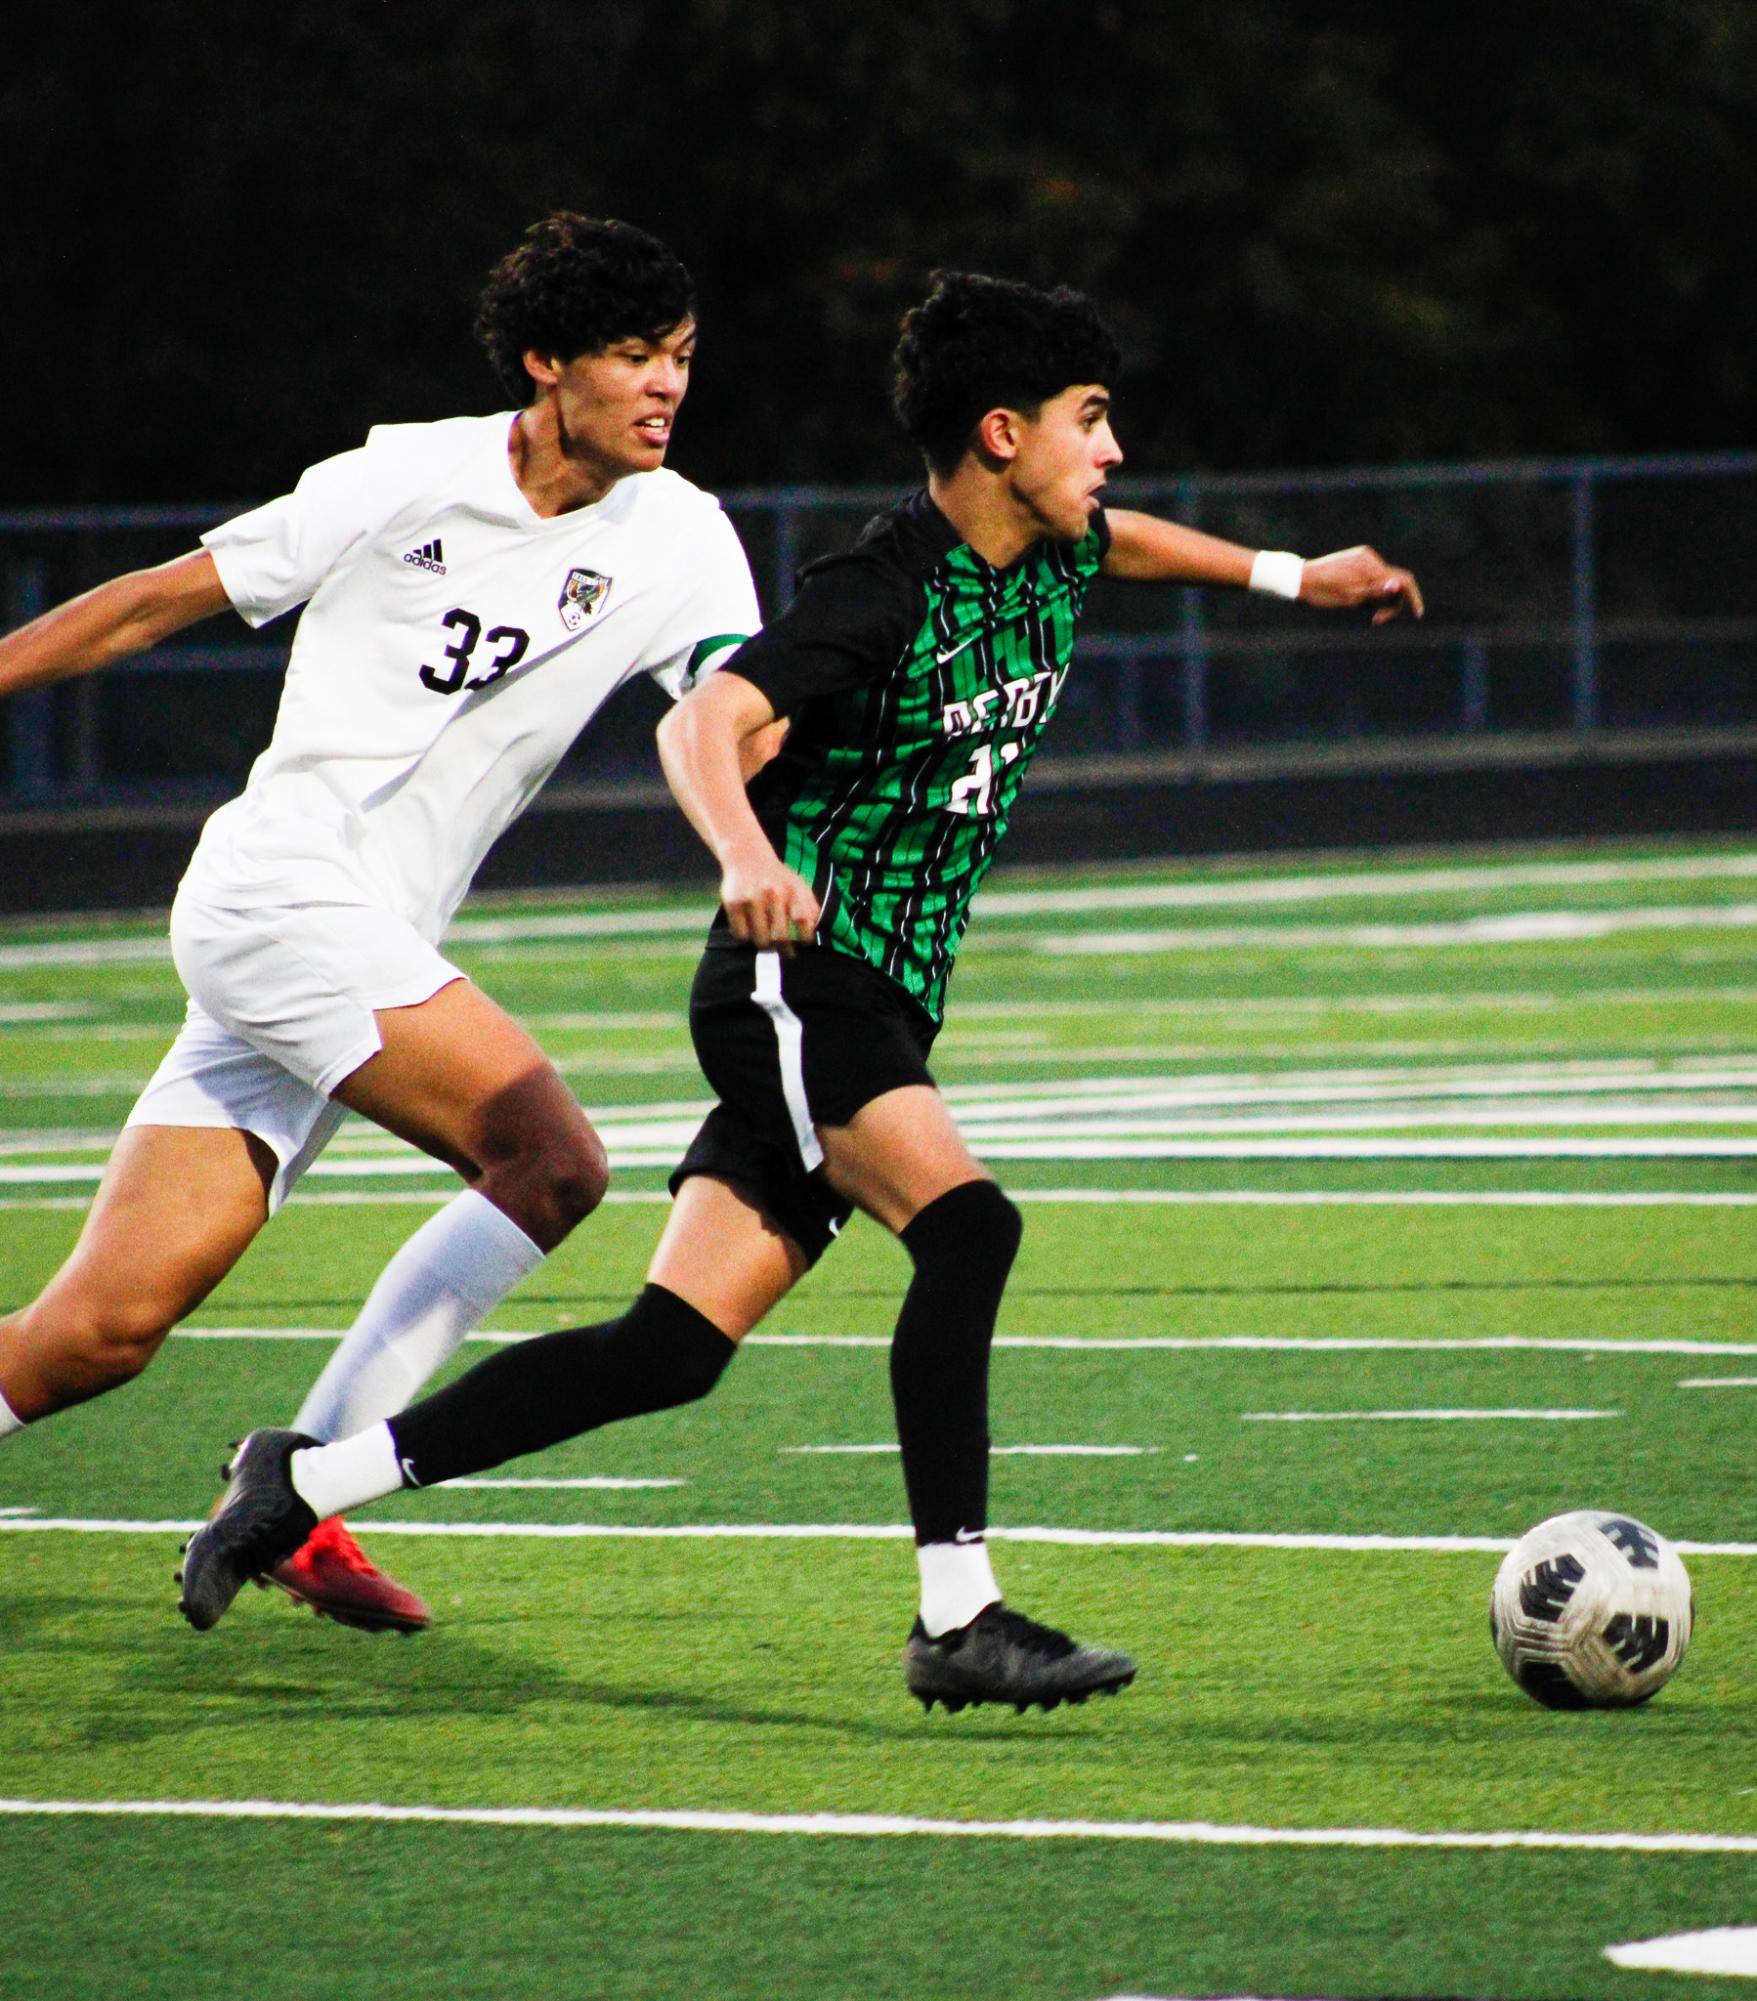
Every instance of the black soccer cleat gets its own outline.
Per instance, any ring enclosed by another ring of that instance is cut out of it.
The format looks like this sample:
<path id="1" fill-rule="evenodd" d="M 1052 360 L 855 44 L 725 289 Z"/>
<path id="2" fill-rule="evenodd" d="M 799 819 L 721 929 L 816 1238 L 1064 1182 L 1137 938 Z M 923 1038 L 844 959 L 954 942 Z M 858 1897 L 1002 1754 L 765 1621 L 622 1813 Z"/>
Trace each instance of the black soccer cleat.
<path id="1" fill-rule="evenodd" d="M 179 1609 L 196 1631 L 208 1631 L 219 1621 L 245 1583 L 259 1577 L 301 1547 L 317 1523 L 317 1515 L 293 1488 L 287 1466 L 292 1452 L 315 1445 L 318 1441 L 292 1430 L 265 1429 L 249 1433 L 226 1472 L 229 1484 L 214 1515 L 196 1531 L 185 1546 Z"/>
<path id="2" fill-rule="evenodd" d="M 937 1699 L 952 1713 L 987 1702 L 1011 1702 L 1020 1713 L 1035 1702 L 1047 1712 L 1063 1702 L 1082 1703 L 1096 1692 L 1115 1693 L 1135 1679 L 1136 1665 L 1125 1653 L 1077 1644 L 1068 1636 L 997 1602 L 987 1607 L 970 1624 L 935 1638 L 928 1635 L 917 1617 L 904 1653 L 907 1686 L 929 1712 Z"/>

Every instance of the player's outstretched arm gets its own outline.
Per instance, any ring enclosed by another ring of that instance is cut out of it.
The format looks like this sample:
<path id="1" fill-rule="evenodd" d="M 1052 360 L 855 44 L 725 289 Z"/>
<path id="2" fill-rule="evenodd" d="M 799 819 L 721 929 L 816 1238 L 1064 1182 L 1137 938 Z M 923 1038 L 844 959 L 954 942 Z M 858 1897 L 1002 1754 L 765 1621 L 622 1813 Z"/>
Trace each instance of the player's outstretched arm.
<path id="1" fill-rule="evenodd" d="M 1152 515 L 1126 510 L 1106 510 L 1112 540 L 1103 565 L 1103 574 L 1128 580 L 1251 588 L 1326 609 L 1371 608 L 1374 625 L 1405 614 L 1421 618 L 1424 608 L 1419 586 L 1411 572 L 1389 564 L 1375 551 L 1363 545 L 1305 561 L 1285 552 L 1259 552 Z"/>
<path id="2" fill-rule="evenodd" d="M 150 569 L 128 573 L 60 605 L 0 639 L 0 697 L 98 670 L 231 605 L 211 555 L 201 550 Z"/>
<path id="3" fill-rule="evenodd" d="M 765 694 L 730 668 L 709 677 L 675 706 L 658 725 L 658 746 L 666 779 L 679 804 L 722 868 L 721 899 L 735 936 L 760 948 L 790 952 L 795 941 L 812 937 L 821 911 L 810 884 L 782 863 L 750 806 L 744 787 L 753 752 L 770 747 L 777 718 Z"/>

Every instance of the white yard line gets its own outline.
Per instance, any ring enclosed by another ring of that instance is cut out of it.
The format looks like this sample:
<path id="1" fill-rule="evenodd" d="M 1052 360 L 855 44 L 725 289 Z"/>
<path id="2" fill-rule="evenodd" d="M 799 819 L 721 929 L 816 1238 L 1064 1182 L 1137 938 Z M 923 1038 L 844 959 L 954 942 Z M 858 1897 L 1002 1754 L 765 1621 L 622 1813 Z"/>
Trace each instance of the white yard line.
<path id="1" fill-rule="evenodd" d="M 342 1158 L 317 1161 L 306 1173 L 326 1177 L 398 1178 L 453 1173 L 443 1164 L 414 1153 L 391 1158 Z M 95 1184 L 104 1172 L 103 1162 L 87 1164 L 33 1164 L 0 1166 L 0 1185 Z"/>
<path id="2" fill-rule="evenodd" d="M 1176 1138 L 1159 1134 L 1045 1138 L 1006 1137 L 978 1130 L 972 1134 L 973 1150 L 989 1160 L 1099 1161 L 1118 1160 L 1244 1160 L 1261 1161 L 1392 1160 L 1584 1160 L 1741 1159 L 1757 1156 L 1757 1137 L 1532 1138 Z M 352 1157 L 317 1161 L 307 1173 L 314 1179 L 388 1179 L 451 1176 L 451 1169 L 422 1155 L 410 1154 L 390 1158 Z M 101 1163 L 0 1165 L 0 1186 L 94 1185 L 104 1172 Z M 607 1146 L 612 1169 L 671 1168 L 693 1133 L 672 1144 L 637 1147 Z M 1423 1125 L 1463 1122 L 1437 1118 L 1418 1120 Z M 1584 1116 L 1568 1123 L 1595 1122 Z M 1616 1123 L 1640 1123 L 1634 1116 Z"/>
<path id="3" fill-rule="evenodd" d="M 494 943 L 463 947 L 486 967 L 516 966 L 523 968 L 554 965 L 578 969 L 588 963 L 585 954 L 589 951 L 592 961 L 612 961 L 650 971 L 656 964 L 668 964 L 679 971 L 698 963 L 708 928 L 706 920 L 695 926 L 679 924 L 677 938 L 602 937 L 584 946 L 577 940 Z"/>
<path id="4" fill-rule="evenodd" d="M 1318 1066 L 1299 1069 L 1235 1068 L 1153 1074 L 1140 1072 L 1061 1079 L 1016 1079 L 947 1086 L 943 1095 L 963 1111 L 1014 1111 L 1023 1116 L 1057 1115 L 1068 1110 L 1088 1112 L 1116 1107 L 1161 1109 L 1261 1104 L 1360 1103 L 1406 1099 L 1590 1099 L 1612 1094 L 1675 1094 L 1686 1099 L 1703 1091 L 1749 1092 L 1757 1083 L 1757 1062 L 1718 1055 L 1657 1062 L 1647 1059 L 1577 1061 L 1533 1059 L 1473 1064 L 1418 1062 Z M 599 1106 L 597 1115 L 614 1117 L 621 1108 Z"/>
<path id="5" fill-rule="evenodd" d="M 869 1838 L 900 1837 L 1113 1841 L 1244 1847 L 1519 1849 L 1664 1853 L 1757 1854 L 1757 1836 L 1682 1832 L 1590 1832 L 1566 1830 L 1427 1831 L 1363 1827 L 1297 1828 L 1191 1822 L 1028 1819 L 964 1820 L 881 1814 L 739 1812 L 735 1811 L 540 1807 L 472 1807 L 266 1800 L 0 1800 L 0 1814 L 21 1817 L 100 1817 L 431 1824 L 510 1828 L 633 1829 L 723 1834 Z"/>
<path id="6" fill-rule="evenodd" d="M 1400 1352 L 1547 1351 L 1638 1356 L 1695 1355 L 1757 1356 L 1757 1343 L 1723 1343 L 1682 1339 L 1617 1339 L 1504 1336 L 1417 1339 L 1394 1337 L 1288 1337 L 1245 1335 L 1197 1336 L 999 1336 L 994 1337 L 994 1347 L 1070 1351 L 1219 1351 L 1307 1353 Z M 826 1335 L 769 1333 L 746 1336 L 743 1346 L 889 1348 L 891 1335 Z M 468 1338 L 485 1341 L 517 1341 L 527 1336 L 477 1334 Z"/>
<path id="7" fill-rule="evenodd" d="M 1667 1138 L 1635 1139 L 1547 1138 L 1342 1139 L 1180 1140 L 1158 1137 L 1126 1138 L 1063 1140 L 984 1139 L 973 1149 L 989 1160 L 1097 1161 L 1134 1159 L 1147 1160 L 1558 1160 L 1731 1159 L 1757 1156 L 1757 1138 Z"/>
<path id="8" fill-rule="evenodd" d="M 687 934 L 705 938 L 714 913 L 712 905 L 700 900 L 689 905 L 636 911 L 570 912 L 511 918 L 465 917 L 452 922 L 445 935 L 446 945 L 499 945 L 536 941 L 629 938 Z"/>
<path id="9" fill-rule="evenodd" d="M 1033 1093 L 1073 1094 L 1088 1087 L 1075 1066 L 1164 1065 L 1168 1060 L 1201 1061 L 1219 1076 L 1247 1077 L 1254 1069 L 1270 1082 L 1296 1073 L 1269 1068 L 1282 1060 L 1379 1062 L 1388 1078 L 1410 1077 L 1408 1087 L 1337 1095 L 1346 1100 L 1500 1095 L 1498 1075 L 1546 1066 L 1570 1043 L 1561 1038 L 1453 1039 L 1424 1036 L 1405 1040 L 1358 1038 L 1328 1042 L 1267 1040 L 1144 1042 L 1029 1051 L 977 1048 L 958 1052 L 971 1081 L 941 1087 L 950 1103 L 1009 1102 Z M 1703 1049 L 1722 1049 L 1721 1062 L 1744 1060 L 1753 1037 L 1724 1034 L 1677 1036 L 1649 1032 L 1642 1039 L 1666 1068 L 1640 1064 L 1655 1080 L 1627 1083 L 1630 1091 L 1685 1094 L 1714 1089 L 1750 1090 L 1757 1080 L 1747 1074 L 1727 1083 L 1690 1081 L 1687 1066 L 1706 1061 Z M 137 1098 L 146 1076 L 86 1080 L 60 1074 L 24 1081 L 0 1080 L 0 1102 Z M 692 1056 L 609 1059 L 596 1070 L 601 1082 L 614 1075 L 656 1079 L 678 1077 L 701 1083 Z M 1494 1059 L 1506 1068 L 1480 1072 L 1489 1080 L 1477 1091 L 1427 1089 L 1416 1066 L 1443 1066 L 1462 1058 Z M 1563 1097 L 1618 1088 L 1618 1081 L 1580 1087 L 1560 1073 L 1544 1085 L 1511 1087 L 1505 1094 L 1518 1099 L 1536 1090 Z M 1160 1080 L 1149 1070 L 1118 1068 L 1096 1088 L 1113 1094 L 1138 1081 L 1150 1088 Z M 592 1056 L 557 1057 L 556 1068 L 589 1080 L 595 1072 Z M 605 1106 L 587 1102 L 593 1116 L 655 1116 L 639 1104 Z M 1214 1095 L 1191 1102 L 1282 1102 L 1284 1094 L 1270 1090 L 1232 1098 Z M 689 1106 L 698 1123 L 712 1101 Z M 1297 1095 L 1322 1103 L 1328 1094 L 1321 1090 Z M 382 1135 L 369 1130 L 359 1137 L 383 1145 Z M 1023 1066 L 1041 1074 L 1008 1077 Z M 1000 1081 L 979 1081 L 1000 1070 Z M 682 1117 L 674 1107 L 661 1116 Z"/>
<path id="10" fill-rule="evenodd" d="M 161 935 L 143 937 L 19 943 L 0 946 L 0 972 L 58 967 L 90 967 L 171 962 L 169 939 Z"/>
<path id="11" fill-rule="evenodd" d="M 1230 1016 L 1259 1014 L 1295 1017 L 1335 1013 L 1396 1015 L 1424 1012 L 1552 1011 L 1558 1008 L 1675 1005 L 1697 1005 L 1717 1002 L 1744 1005 L 1757 999 L 1757 986 L 1718 984 L 1662 987 L 1634 986 L 1569 990 L 1534 989 L 1472 993 L 1453 990 L 1389 995 L 1380 992 L 1185 998 L 1131 998 L 1112 1001 L 1076 1000 L 959 1001 L 948 1034 L 947 1047 L 955 1047 L 956 1024 L 988 1020 L 1012 1023 L 1119 1017 L 1129 1021 L 1160 1015 Z"/>
<path id="12" fill-rule="evenodd" d="M 1629 1192 L 1490 1190 L 1483 1191 L 1035 1189 L 1013 1187 L 1007 1192 L 1016 1203 L 1111 1206 L 1436 1206 L 1603 1208 L 1741 1208 L 1757 1206 L 1757 1194 L 1733 1191 L 1641 1191 Z M 436 1207 L 451 1199 L 451 1190 L 378 1189 L 317 1191 L 301 1188 L 295 1199 L 299 1207 L 401 1205 Z M 18 1210 L 82 1212 L 88 1205 L 84 1196 L 0 1198 L 0 1212 Z M 606 1205 L 669 1205 L 672 1198 L 663 1190 L 612 1190 L 602 1198 Z"/>
<path id="13" fill-rule="evenodd" d="M 1052 1444 L 1034 1445 L 989 1446 L 989 1456 L 1041 1456 L 1108 1457 L 1142 1456 L 1156 1453 L 1161 1449 L 1122 1445 L 1093 1445 Z M 897 1442 L 841 1445 L 808 1445 L 776 1448 L 782 1455 L 895 1455 L 902 1449 Z"/>
<path id="14" fill-rule="evenodd" d="M 1125 1001 L 1065 1000 L 966 1001 L 959 1003 L 951 1035 L 959 1045 L 975 1037 L 957 1034 L 959 1026 L 993 1021 L 1013 1030 L 1018 1023 L 1107 1018 L 1246 1016 L 1295 1019 L 1361 1013 L 1395 1017 L 1418 1013 L 1550 1012 L 1563 1007 L 1747 1004 L 1757 999 L 1757 986 L 1722 983 L 1686 986 L 1505 990 L 1463 994 L 1453 990 L 1390 994 L 1374 991 L 1225 997 L 1133 997 Z M 169 1015 L 161 1022 L 91 1021 L 99 1004 L 85 996 L 0 1004 L 0 1026 L 79 1021 L 80 1028 L 56 1030 L 57 1035 L 111 1034 L 171 1039 L 177 1022 Z M 674 1010 L 538 1010 L 519 1018 L 538 1033 L 679 1033 L 683 1018 Z M 0 971 L 4 971 L 4 947 L 0 947 Z"/>
<path id="15" fill-rule="evenodd" d="M 979 907 L 988 913 L 1009 916 L 1076 914 L 1103 909 L 1194 908 L 1390 896 L 1472 893 L 1513 888 L 1611 886 L 1670 881 L 1742 880 L 1757 877 L 1757 852 L 1719 855 L 1597 862 L 1515 863 L 1259 877 L 1191 883 L 1118 885 L 1093 884 L 1062 890 L 989 892 Z"/>
<path id="16" fill-rule="evenodd" d="M 1554 1117 L 1578 1098 L 1680 1096 L 1677 1117 L 1708 1115 L 1690 1102 L 1704 1092 L 1748 1093 L 1757 1088 L 1757 1064 L 1711 1057 L 1662 1065 L 1641 1059 L 1456 1066 L 1413 1065 L 1092 1077 L 1047 1083 L 1039 1079 L 948 1086 L 944 1094 L 966 1125 L 1104 1115 L 1264 1106 L 1397 1105 L 1403 1117 L 1431 1101 L 1476 1100 L 1473 1116 L 1490 1116 L 1479 1101 L 1507 1101 L 1511 1123 L 1536 1116 Z M 629 1105 L 596 1104 L 590 1109 L 599 1128 L 621 1146 L 669 1143 L 693 1132 L 711 1101 L 688 1099 Z M 0 1154 L 106 1150 L 115 1143 L 114 1127 L 0 1128 Z M 333 1142 L 326 1164 L 348 1157 L 406 1157 L 411 1151 L 363 1123 L 349 1126 Z M 1728 1114 L 1757 1113 L 1757 1102 L 1734 1101 Z M 1608 1116 L 1601 1106 L 1583 1106 L 1579 1116 Z M 1628 1116 L 1656 1117 L 1654 1108 L 1643 1105 Z"/>
<path id="17" fill-rule="evenodd" d="M 1348 1070 L 1085 1079 L 1047 1085 L 1040 1081 L 950 1086 L 943 1095 L 964 1116 L 1039 1118 L 1117 1110 L 1127 1112 L 1251 1105 L 1362 1104 L 1383 1101 L 1469 1099 L 1527 1100 L 1589 1098 L 1611 1094 L 1688 1096 L 1707 1091 L 1748 1091 L 1757 1086 L 1757 1063 L 1721 1062 L 1710 1067 L 1668 1068 L 1643 1062 L 1522 1064 L 1436 1070 L 1418 1066 Z"/>
<path id="18" fill-rule="evenodd" d="M 1686 1339 L 1630 1339 L 1512 1336 L 1416 1338 L 1231 1335 L 1201 1336 L 997 1336 L 993 1345 L 999 1348 L 1072 1352 L 1145 1351 L 1187 1352 L 1220 1351 L 1296 1353 L 1533 1351 L 1638 1356 L 1757 1356 L 1757 1344 Z M 346 1330 L 335 1328 L 269 1328 L 221 1326 L 178 1328 L 171 1338 L 200 1341 L 339 1341 Z M 749 1334 L 741 1345 L 753 1347 L 852 1349 L 889 1349 L 892 1335 L 771 1333 Z M 538 1337 L 536 1331 L 476 1331 L 465 1338 L 471 1344 L 510 1345 Z"/>
<path id="19" fill-rule="evenodd" d="M 1472 1105 L 1416 1104 L 1393 1110 L 1237 1114 L 1230 1116 L 1138 1115 L 1121 1106 L 1099 1108 L 1100 1116 L 1027 1117 L 1011 1107 L 964 1111 L 958 1122 L 967 1140 L 977 1149 L 993 1141 L 1051 1139 L 1060 1134 L 1079 1139 L 1154 1137 L 1219 1137 L 1245 1135 L 1396 1132 L 1416 1129 L 1719 1126 L 1748 1127 L 1757 1124 L 1757 1098 L 1731 1103 L 1611 1103 L 1544 1100 Z M 1425 1094 L 1412 1091 L 1397 1095 L 1409 1100 Z"/>
<path id="20" fill-rule="evenodd" d="M 1615 1965 L 1632 1969 L 1757 1977 L 1757 1926 L 1715 1928 L 1667 1935 L 1605 1948 L 1604 1956 Z"/>
<path id="21" fill-rule="evenodd" d="M 1266 1069 L 1259 1054 L 1249 1067 L 1055 1079 L 1017 1078 L 946 1086 L 947 1102 L 967 1112 L 1020 1117 L 1057 1116 L 1065 1110 L 1087 1111 L 1204 1108 L 1238 1105 L 1348 1104 L 1411 1099 L 1568 1099 L 1618 1093 L 1691 1095 L 1709 1091 L 1748 1091 L 1757 1086 L 1757 1059 L 1685 1049 L 1661 1062 L 1650 1057 L 1578 1059 L 1533 1057 L 1463 1063 L 1438 1060 L 1446 1048 L 1425 1041 L 1409 1045 L 1413 1061 L 1363 1063 L 1359 1044 L 1340 1045 L 1353 1063 Z M 704 1118 L 713 1101 L 694 1095 L 631 1103 L 593 1103 L 593 1118 L 614 1128 L 622 1143 L 669 1141 Z M 115 1127 L 4 1128 L 0 1134 L 12 1151 L 33 1143 L 40 1151 L 53 1144 L 102 1146 L 114 1143 Z M 139 1080 L 114 1077 L 97 1080 L 52 1076 L 8 1084 L 16 1093 L 64 1097 L 132 1088 Z M 350 1124 L 332 1145 L 337 1149 L 384 1148 L 387 1138 L 363 1121 Z M 680 1058 L 628 1058 L 634 1066 L 662 1072 L 683 1066 Z M 1103 1051 L 1052 1051 L 1070 1061 L 1096 1061 Z M 1162 1045 L 1141 1045 L 1163 1064 L 1174 1052 Z M 574 1067 L 589 1068 L 591 1057 L 580 1057 Z M 1037 1064 L 1040 1054 L 1013 1059 Z"/>
<path id="22" fill-rule="evenodd" d="M 566 1076 L 683 1076 L 699 1079 L 699 1066 L 692 1050 L 686 1044 L 670 1055 L 619 1054 L 598 1049 L 572 1056 L 558 1055 L 553 1058 L 554 1067 Z"/>
<path id="23" fill-rule="evenodd" d="M 1503 1555 L 1514 1544 L 1512 1537 L 1402 1536 L 1377 1534 L 1099 1530 L 1030 1526 L 988 1527 L 989 1540 L 1081 1548 L 1247 1549 L 1377 1554 Z M 705 1524 L 642 1525 L 601 1523 L 571 1523 L 400 1521 L 370 1519 L 371 1536 L 558 1541 L 589 1540 L 913 1541 L 914 1531 L 908 1524 Z M 123 1519 L 76 1517 L 0 1517 L 0 1533 L 51 1533 L 186 1536 L 202 1524 L 198 1519 Z M 1672 1546 L 1684 1555 L 1757 1557 L 1757 1542 L 1702 1542 L 1673 1537 Z"/>
<path id="24" fill-rule="evenodd" d="M 1334 1411 L 1241 1412 L 1241 1422 L 1307 1423 L 1520 1421 L 1565 1422 L 1621 1418 L 1622 1411 L 1609 1409 L 1508 1407 L 1504 1408 L 1453 1408 Z"/>
<path id="25" fill-rule="evenodd" d="M 1677 1387 L 1687 1389 L 1757 1388 L 1757 1376 L 1729 1376 L 1725 1377 L 1700 1377 L 1680 1380 Z"/>
<path id="26" fill-rule="evenodd" d="M 438 1486 L 447 1489 L 555 1490 L 636 1490 L 680 1488 L 688 1482 L 679 1478 L 626 1478 L 605 1476 L 573 1478 L 496 1478 L 462 1477 L 438 1482 Z"/>
<path id="27" fill-rule="evenodd" d="M 1501 1191 L 1197 1190 L 1039 1190 L 1013 1188 L 1007 1192 L 1015 1203 L 1118 1205 L 1373 1206 L 1647 1207 L 1757 1207 L 1757 1194 L 1741 1192 L 1621 1192 L 1510 1190 Z"/>
<path id="28" fill-rule="evenodd" d="M 1598 911 L 1570 910 L 1513 912 L 1428 923 L 1243 925 L 1042 933 L 1025 940 L 1031 950 L 1055 956 L 1100 956 L 1222 950 L 1273 951 L 1331 949 L 1378 951 L 1516 944 L 1585 942 L 1633 932 L 1757 928 L 1757 903 L 1697 906 L 1657 906 Z"/>
<path id="29" fill-rule="evenodd" d="M 137 1097 L 149 1079 L 146 1073 L 128 1076 L 21 1078 L 0 1079 L 0 1099 Z M 171 1037 L 168 1032 L 163 1039 L 168 1046 Z"/>
<path id="30" fill-rule="evenodd" d="M 533 1031 L 584 1032 L 656 1031 L 676 1035 L 686 1027 L 682 1014 L 673 1010 L 575 1010 L 521 1013 L 520 1020 Z"/>
<path id="31" fill-rule="evenodd" d="M 954 1054 L 960 1068 L 971 1072 L 1020 1069 L 1022 1061 L 1049 1073 L 1088 1069 L 1094 1064 L 1162 1064 L 1169 1053 L 1186 1060 L 1213 1063 L 1261 1064 L 1279 1059 L 1378 1058 L 1389 1061 L 1407 1058 L 1442 1059 L 1448 1055 L 1489 1056 L 1501 1051 L 1511 1057 L 1564 1046 L 1557 1038 L 1531 1036 L 1497 1039 L 1422 1036 L 1418 1039 L 1351 1036 L 1348 1040 L 1279 1039 L 1275 1037 L 1223 1040 L 1180 1036 L 1170 1052 L 1165 1042 L 1115 1042 L 1033 1050 L 1026 1059 L 1016 1050 L 971 1049 L 960 1041 Z M 1651 1032 L 1643 1038 L 1650 1049 L 1662 1052 L 1677 1039 Z M 1749 1038 L 1724 1038 L 1729 1049 L 1743 1048 Z M 1047 1076 L 1036 1079 L 1039 1088 L 1050 1087 L 1061 1079 Z M 1693 1034 L 1688 1039 L 1690 1047 L 1699 1047 L 1703 1038 Z M 1251 1023 L 1231 1024 L 1248 1035 Z"/>

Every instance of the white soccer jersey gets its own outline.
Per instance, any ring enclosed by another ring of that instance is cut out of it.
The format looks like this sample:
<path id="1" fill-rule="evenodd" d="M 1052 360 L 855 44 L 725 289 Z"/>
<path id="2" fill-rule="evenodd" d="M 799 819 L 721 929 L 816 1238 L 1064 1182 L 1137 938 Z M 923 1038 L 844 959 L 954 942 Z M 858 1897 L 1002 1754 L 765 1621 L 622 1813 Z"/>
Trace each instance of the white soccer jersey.
<path id="1" fill-rule="evenodd" d="M 231 907 L 327 901 L 384 905 L 436 940 L 492 843 L 540 787 L 579 731 L 624 681 L 645 670 L 675 694 L 760 622 L 748 561 L 714 498 L 665 469 L 622 478 L 602 501 L 554 518 L 538 517 L 515 482 L 507 451 L 513 414 L 374 428 L 363 447 L 310 467 L 294 491 L 203 536 L 232 604 L 254 626 L 303 605 L 273 735 L 241 794 L 208 820 L 184 881 L 205 900 Z"/>

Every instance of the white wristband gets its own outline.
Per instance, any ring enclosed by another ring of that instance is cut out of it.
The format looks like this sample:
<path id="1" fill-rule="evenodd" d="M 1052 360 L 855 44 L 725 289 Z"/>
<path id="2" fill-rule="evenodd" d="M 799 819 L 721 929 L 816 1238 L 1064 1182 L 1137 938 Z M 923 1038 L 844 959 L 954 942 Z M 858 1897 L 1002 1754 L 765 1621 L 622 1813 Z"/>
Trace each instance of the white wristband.
<path id="1" fill-rule="evenodd" d="M 1300 596 L 1304 562 L 1299 555 L 1284 551 L 1262 550 L 1254 557 L 1249 579 L 1249 590 L 1289 600 L 1297 600 Z"/>

